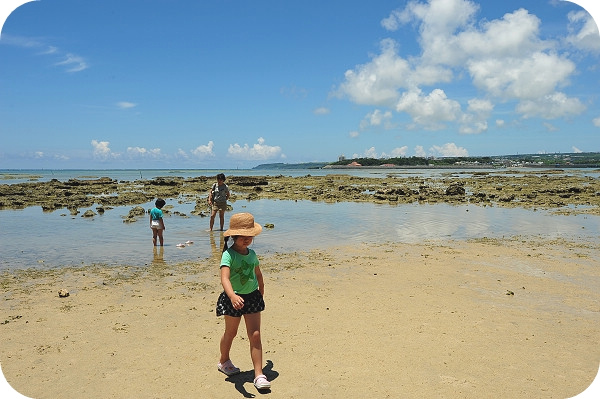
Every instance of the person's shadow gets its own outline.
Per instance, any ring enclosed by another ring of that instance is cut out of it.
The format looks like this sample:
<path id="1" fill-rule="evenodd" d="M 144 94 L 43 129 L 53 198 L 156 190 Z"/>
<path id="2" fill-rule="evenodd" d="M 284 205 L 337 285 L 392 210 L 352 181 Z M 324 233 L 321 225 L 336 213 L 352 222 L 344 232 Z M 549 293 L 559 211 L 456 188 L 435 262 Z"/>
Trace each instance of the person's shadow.
<path id="1" fill-rule="evenodd" d="M 254 398 L 256 395 L 249 392 L 245 389 L 244 384 L 247 383 L 253 384 L 254 380 L 254 370 L 239 373 L 235 375 L 227 377 L 226 380 L 227 381 L 234 384 L 236 389 L 246 398 Z M 279 375 L 278 371 L 273 370 L 273 363 L 271 360 L 267 360 L 266 365 L 263 369 L 263 373 L 267 378 L 271 382 L 276 379 Z M 266 394 L 272 391 L 269 389 L 263 389 L 257 391 L 261 394 Z"/>

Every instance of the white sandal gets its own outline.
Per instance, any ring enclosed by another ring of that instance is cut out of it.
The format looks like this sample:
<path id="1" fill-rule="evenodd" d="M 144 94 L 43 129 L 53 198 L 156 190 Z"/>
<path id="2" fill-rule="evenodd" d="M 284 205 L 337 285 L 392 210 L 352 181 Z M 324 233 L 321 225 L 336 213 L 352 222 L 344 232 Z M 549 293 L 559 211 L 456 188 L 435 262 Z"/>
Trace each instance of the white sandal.
<path id="1" fill-rule="evenodd" d="M 218 363 L 218 370 L 227 375 L 227 376 L 231 376 L 240 373 L 240 369 L 234 366 L 230 359 L 223 363 Z"/>
<path id="2" fill-rule="evenodd" d="M 271 386 L 270 382 L 267 379 L 265 375 L 260 375 L 254 379 L 254 385 L 258 390 L 269 389 Z"/>

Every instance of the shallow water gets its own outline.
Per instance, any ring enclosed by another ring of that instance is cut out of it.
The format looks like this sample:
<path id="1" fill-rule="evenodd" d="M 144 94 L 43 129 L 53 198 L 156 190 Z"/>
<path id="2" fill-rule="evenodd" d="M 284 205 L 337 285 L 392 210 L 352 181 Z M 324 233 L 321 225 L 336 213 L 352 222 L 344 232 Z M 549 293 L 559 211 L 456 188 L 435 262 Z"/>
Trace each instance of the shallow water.
<path id="1" fill-rule="evenodd" d="M 255 200 L 233 202 L 234 212 L 252 212 L 259 224 L 273 223 L 274 229 L 265 228 L 251 246 L 260 254 L 297 251 L 366 242 L 421 242 L 430 240 L 463 239 L 487 237 L 538 236 L 600 242 L 600 217 L 592 215 L 565 216 L 516 208 L 485 207 L 473 205 L 454 206 L 445 204 L 423 205 L 387 205 L 368 203 L 338 203 L 330 204 L 308 201 Z M 205 259 L 213 255 L 219 256 L 223 243 L 222 233 L 208 231 L 209 217 L 172 215 L 175 210 L 188 215 L 196 202 L 180 203 L 176 200 L 170 200 L 166 203 L 173 206 L 170 216 L 165 216 L 165 247 L 154 255 L 147 215 L 132 223 L 122 223 L 122 217 L 127 215 L 132 206 L 114 208 L 92 218 L 83 218 L 84 208 L 78 216 L 71 216 L 66 209 L 44 214 L 39 206 L 20 210 L 0 210 L 0 270 L 55 267 L 96 263 L 110 265 L 132 264 L 143 265 L 158 261 L 174 262 Z M 188 241 L 195 243 L 179 249 L 176 244 Z M 232 213 L 228 211 L 225 216 L 226 227 Z M 148 203 L 142 206 L 148 210 L 154 204 Z"/>

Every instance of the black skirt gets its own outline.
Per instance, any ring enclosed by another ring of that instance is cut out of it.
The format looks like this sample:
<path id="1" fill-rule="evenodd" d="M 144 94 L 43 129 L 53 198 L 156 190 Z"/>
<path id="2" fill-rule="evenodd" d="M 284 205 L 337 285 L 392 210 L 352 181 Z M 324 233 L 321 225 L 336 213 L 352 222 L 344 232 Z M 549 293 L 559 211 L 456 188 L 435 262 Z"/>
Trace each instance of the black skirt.
<path id="1" fill-rule="evenodd" d="M 234 317 L 240 317 L 244 314 L 258 313 L 265 309 L 265 304 L 262 295 L 258 289 L 248 294 L 237 294 L 244 299 L 244 306 L 240 309 L 234 309 L 234 308 L 228 296 L 223 291 L 219 296 L 216 308 L 216 315 L 221 316 L 226 315 Z"/>

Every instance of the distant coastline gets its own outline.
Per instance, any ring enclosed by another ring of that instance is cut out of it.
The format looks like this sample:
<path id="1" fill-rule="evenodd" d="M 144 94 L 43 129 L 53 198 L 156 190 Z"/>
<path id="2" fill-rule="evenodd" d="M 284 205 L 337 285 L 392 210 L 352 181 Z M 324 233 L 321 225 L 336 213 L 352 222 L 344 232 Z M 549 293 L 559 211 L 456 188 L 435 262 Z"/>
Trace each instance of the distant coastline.
<path id="1" fill-rule="evenodd" d="M 442 169 L 487 169 L 511 167 L 544 168 L 600 168 L 600 152 L 589 152 L 587 153 L 528 154 L 472 157 L 445 157 L 441 158 L 427 157 L 408 157 L 379 159 L 371 158 L 357 158 L 347 159 L 341 155 L 337 162 L 314 162 L 290 164 L 286 163 L 273 163 L 257 165 L 253 170 L 280 169 L 284 170 L 297 169 L 364 169 Z"/>

